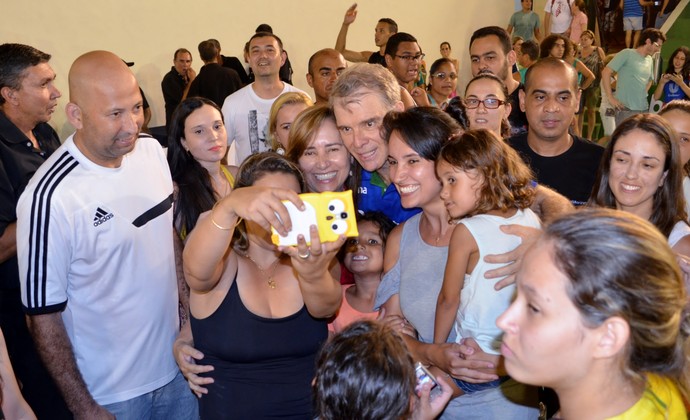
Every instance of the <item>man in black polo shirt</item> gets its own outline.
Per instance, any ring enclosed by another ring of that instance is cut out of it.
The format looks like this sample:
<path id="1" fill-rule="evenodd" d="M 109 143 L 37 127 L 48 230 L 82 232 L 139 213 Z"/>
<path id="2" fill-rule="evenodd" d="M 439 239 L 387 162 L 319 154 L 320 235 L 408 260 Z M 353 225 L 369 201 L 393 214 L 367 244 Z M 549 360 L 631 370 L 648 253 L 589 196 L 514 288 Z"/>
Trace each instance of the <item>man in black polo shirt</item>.
<path id="1" fill-rule="evenodd" d="M 62 398 L 39 358 L 28 330 L 21 304 L 16 246 L 16 215 L 15 210 L 19 196 L 36 170 L 60 144 L 57 134 L 48 123 L 57 105 L 57 100 L 61 95 L 54 83 L 56 74 L 48 63 L 51 56 L 27 45 L 15 44 L 1 44 L 0 49 L 0 324 L 5 336 L 9 354 L 18 381 L 22 386 L 22 394 L 39 418 L 61 419 L 72 418 Z"/>
<path id="2" fill-rule="evenodd" d="M 589 198 L 603 151 L 602 147 L 590 141 L 570 134 L 569 129 L 579 104 L 580 96 L 577 81 L 577 73 L 572 66 L 559 59 L 545 58 L 532 65 L 526 75 L 524 91 L 520 91 L 520 108 L 525 111 L 529 124 L 528 133 L 511 137 L 509 142 L 521 155 L 534 172 L 538 182 L 551 188 L 570 199 L 574 205 L 584 205 Z"/>

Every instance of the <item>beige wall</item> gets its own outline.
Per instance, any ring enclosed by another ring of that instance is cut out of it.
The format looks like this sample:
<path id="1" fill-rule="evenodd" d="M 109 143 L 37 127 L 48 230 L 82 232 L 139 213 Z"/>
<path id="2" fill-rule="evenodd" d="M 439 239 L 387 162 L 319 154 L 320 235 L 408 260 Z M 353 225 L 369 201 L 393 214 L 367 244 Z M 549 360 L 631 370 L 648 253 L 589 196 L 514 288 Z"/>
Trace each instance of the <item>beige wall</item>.
<path id="1" fill-rule="evenodd" d="M 133 70 L 147 96 L 153 112 L 151 126 L 164 125 L 164 105 L 159 83 L 172 64 L 172 54 L 177 47 L 185 47 L 193 52 L 194 68 L 198 70 L 201 64 L 195 47 L 201 40 L 213 37 L 220 40 L 225 55 L 241 56 L 243 45 L 259 23 L 269 23 L 283 40 L 295 71 L 294 84 L 312 94 L 304 78 L 308 58 L 316 50 L 334 45 L 344 12 L 351 5 L 351 0 L 278 0 L 236 1 L 124 0 L 107 2 L 99 0 L 71 0 L 57 1 L 40 0 L 31 2 L 5 1 L 2 6 L 3 23 L 0 29 L 0 42 L 15 42 L 29 44 L 53 55 L 51 64 L 58 74 L 57 85 L 64 95 L 52 122 L 63 139 L 72 132 L 62 110 L 68 101 L 67 74 L 73 60 L 86 51 L 101 49 L 113 51 L 126 60 L 136 62 Z M 379 17 L 390 17 L 396 20 L 401 30 L 415 35 L 427 56 L 426 61 L 429 66 L 439 56 L 438 47 L 441 41 L 449 41 L 453 47 L 453 55 L 461 60 L 460 87 L 469 79 L 468 54 L 468 39 L 475 28 L 488 25 L 506 26 L 514 6 L 514 0 L 437 0 L 430 2 L 401 0 L 360 1 L 357 21 L 349 28 L 348 47 L 359 50 L 370 50 L 373 46 L 373 29 Z M 534 8 L 543 17 L 544 0 L 536 0 Z"/>

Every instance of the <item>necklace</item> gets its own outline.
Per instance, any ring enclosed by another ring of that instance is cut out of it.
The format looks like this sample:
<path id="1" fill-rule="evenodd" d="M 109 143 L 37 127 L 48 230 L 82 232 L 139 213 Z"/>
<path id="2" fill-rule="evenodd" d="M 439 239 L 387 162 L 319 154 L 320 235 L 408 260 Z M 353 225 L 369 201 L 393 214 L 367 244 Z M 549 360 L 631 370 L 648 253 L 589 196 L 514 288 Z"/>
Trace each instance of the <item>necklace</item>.
<path id="1" fill-rule="evenodd" d="M 212 178 L 212 184 L 216 184 L 218 186 L 222 185 L 224 190 L 220 191 L 220 188 L 214 188 L 215 191 L 221 199 L 227 195 L 229 195 L 228 194 L 230 190 L 230 184 L 224 177 L 219 181 L 218 181 L 214 178 Z"/>
<path id="2" fill-rule="evenodd" d="M 276 289 L 277 285 L 276 281 L 273 278 L 278 262 L 282 259 L 279 257 L 269 266 L 268 270 L 270 270 L 270 274 L 267 275 L 267 270 L 263 269 L 248 253 L 242 255 L 252 262 L 261 273 L 266 279 L 268 287 L 272 289 Z"/>

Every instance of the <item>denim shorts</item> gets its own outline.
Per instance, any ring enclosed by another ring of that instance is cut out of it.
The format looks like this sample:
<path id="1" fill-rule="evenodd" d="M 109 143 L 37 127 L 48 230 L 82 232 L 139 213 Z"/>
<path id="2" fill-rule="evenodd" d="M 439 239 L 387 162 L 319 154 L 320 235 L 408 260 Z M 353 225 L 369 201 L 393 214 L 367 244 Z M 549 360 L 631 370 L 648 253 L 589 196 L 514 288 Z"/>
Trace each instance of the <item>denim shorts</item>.
<path id="1" fill-rule="evenodd" d="M 472 383 L 464 381 L 454 378 L 452 378 L 456 384 L 465 394 L 469 394 L 480 391 L 493 388 L 499 387 L 503 383 L 507 381 L 511 377 L 507 376 L 500 376 L 499 379 L 488 382 L 480 383 Z"/>

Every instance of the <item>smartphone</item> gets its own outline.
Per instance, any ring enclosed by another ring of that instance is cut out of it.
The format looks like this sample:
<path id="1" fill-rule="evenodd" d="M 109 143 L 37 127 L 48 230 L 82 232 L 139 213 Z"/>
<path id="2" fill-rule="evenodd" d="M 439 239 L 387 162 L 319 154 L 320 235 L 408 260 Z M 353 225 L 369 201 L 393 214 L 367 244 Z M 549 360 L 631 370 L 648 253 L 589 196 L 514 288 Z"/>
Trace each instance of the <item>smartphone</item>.
<path id="1" fill-rule="evenodd" d="M 431 383 L 431 391 L 438 387 L 438 383 L 433 375 L 419 362 L 417 362 L 415 367 L 415 371 L 417 378 L 417 385 L 415 389 L 416 393 L 420 390 L 422 385 L 426 383 Z"/>
<path id="2" fill-rule="evenodd" d="M 340 192 L 307 193 L 299 195 L 305 205 L 305 210 L 301 211 L 291 202 L 286 200 L 282 202 L 287 209 L 292 223 L 292 228 L 287 236 L 281 236 L 272 227 L 272 241 L 275 245 L 284 246 L 292 246 L 297 245 L 297 238 L 299 234 L 303 235 L 310 244 L 310 234 L 309 229 L 311 225 L 317 225 L 320 242 L 332 242 L 337 240 L 340 235 L 344 234 L 348 237 L 354 237 L 358 236 L 355 207 L 353 203 L 352 190 Z"/>

